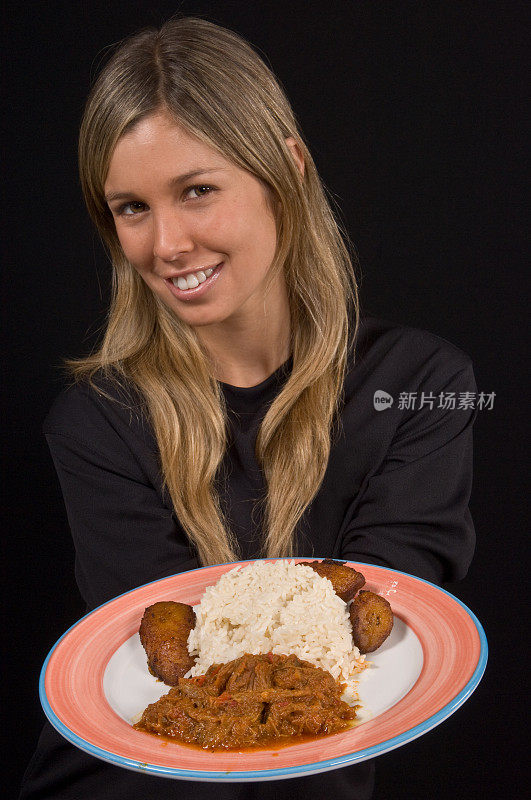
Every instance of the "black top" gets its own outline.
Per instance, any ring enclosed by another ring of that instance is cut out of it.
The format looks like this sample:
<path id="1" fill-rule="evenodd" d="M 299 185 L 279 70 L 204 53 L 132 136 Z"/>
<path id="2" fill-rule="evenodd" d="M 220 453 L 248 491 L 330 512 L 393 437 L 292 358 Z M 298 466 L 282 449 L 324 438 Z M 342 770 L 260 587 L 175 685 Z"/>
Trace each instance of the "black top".
<path id="1" fill-rule="evenodd" d="M 466 401 L 466 393 L 477 391 L 470 360 L 461 350 L 432 334 L 366 317 L 359 328 L 354 365 L 350 363 L 345 382 L 340 434 L 334 442 L 322 486 L 298 526 L 298 556 L 337 557 L 387 566 L 439 583 L 464 577 L 474 550 L 474 531 L 468 508 L 472 477 L 472 424 L 476 413 Z M 76 578 L 88 610 L 136 586 L 200 566 L 161 484 L 156 444 L 148 421 L 142 415 L 138 401 L 110 389 L 120 402 L 113 402 L 81 383 L 60 394 L 45 421 L 44 429 L 60 480 L 76 550 Z M 285 797 L 299 791 L 308 797 L 324 795 L 321 776 L 268 783 L 216 785 L 151 778 L 110 766 L 72 748 L 48 726 L 27 775 L 23 797 L 85 798 L 172 797 L 217 798 Z M 291 359 L 256 387 L 242 388 L 222 384 L 229 411 L 231 439 L 220 473 L 219 487 L 222 506 L 242 547 L 242 559 L 258 556 L 260 532 L 251 511 L 264 491 L 264 480 L 254 454 L 256 434 L 267 408 L 290 374 Z M 351 800 L 370 797 L 371 766 L 367 764 L 326 773 L 326 793 Z"/>

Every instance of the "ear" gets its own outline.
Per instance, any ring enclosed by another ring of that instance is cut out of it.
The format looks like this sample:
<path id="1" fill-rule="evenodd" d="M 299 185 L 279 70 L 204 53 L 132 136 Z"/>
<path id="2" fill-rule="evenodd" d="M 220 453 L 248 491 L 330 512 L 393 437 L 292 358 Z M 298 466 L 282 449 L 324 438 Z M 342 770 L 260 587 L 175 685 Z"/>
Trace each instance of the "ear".
<path id="1" fill-rule="evenodd" d="M 304 157 L 301 149 L 297 141 L 293 137 L 289 137 L 285 140 L 287 145 L 291 152 L 297 166 L 302 176 L 304 176 L 305 166 Z"/>

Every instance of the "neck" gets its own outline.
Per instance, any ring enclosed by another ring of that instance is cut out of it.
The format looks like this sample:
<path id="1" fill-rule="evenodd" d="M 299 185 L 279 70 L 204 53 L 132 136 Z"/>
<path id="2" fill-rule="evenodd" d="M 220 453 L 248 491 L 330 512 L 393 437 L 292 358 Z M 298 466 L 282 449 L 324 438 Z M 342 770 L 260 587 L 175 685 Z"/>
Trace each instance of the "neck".
<path id="1" fill-rule="evenodd" d="M 291 350 L 289 315 L 274 319 L 266 316 L 245 321 L 239 320 L 224 321 L 221 325 L 207 326 L 198 329 L 198 333 L 211 356 L 213 371 L 217 380 L 237 387 L 251 387 L 259 384 L 272 374 L 289 358 Z"/>

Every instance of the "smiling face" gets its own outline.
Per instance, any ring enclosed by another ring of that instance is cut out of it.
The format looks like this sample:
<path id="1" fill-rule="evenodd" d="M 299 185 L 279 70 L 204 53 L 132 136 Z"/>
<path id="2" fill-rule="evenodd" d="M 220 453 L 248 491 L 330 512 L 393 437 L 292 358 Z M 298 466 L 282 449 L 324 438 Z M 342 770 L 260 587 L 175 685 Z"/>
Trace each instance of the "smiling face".
<path id="1" fill-rule="evenodd" d="M 234 323 L 241 330 L 264 314 L 265 280 L 275 254 L 277 241 L 276 224 L 263 184 L 253 175 L 231 163 L 215 150 L 189 134 L 170 117 L 161 112 L 143 119 L 119 140 L 112 156 L 105 184 L 105 195 L 115 221 L 116 231 L 125 256 L 150 288 L 180 319 L 193 326 L 228 325 Z M 282 276 L 267 296 L 268 316 L 285 313 L 287 296 Z"/>

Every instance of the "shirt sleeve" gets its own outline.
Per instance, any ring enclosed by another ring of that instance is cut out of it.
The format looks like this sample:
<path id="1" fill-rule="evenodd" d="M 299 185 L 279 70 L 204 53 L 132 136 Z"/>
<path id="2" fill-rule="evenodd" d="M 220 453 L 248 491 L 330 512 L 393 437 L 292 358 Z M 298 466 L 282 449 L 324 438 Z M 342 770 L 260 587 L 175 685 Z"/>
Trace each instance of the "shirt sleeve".
<path id="1" fill-rule="evenodd" d="M 76 580 L 89 610 L 130 589 L 172 574 L 199 567 L 198 561 L 174 515 L 171 505 L 164 503 L 161 490 L 147 474 L 143 464 L 131 450 L 131 445 L 102 414 L 96 415 L 87 403 L 84 425 L 75 436 L 44 428 L 46 437 L 58 476 L 76 552 Z"/>
<path id="2" fill-rule="evenodd" d="M 472 367 L 470 363 L 452 378 L 444 388 L 444 395 L 455 393 L 455 408 L 438 409 L 438 396 L 431 409 L 427 404 L 421 409 L 405 412 L 383 461 L 375 473 L 369 476 L 347 513 L 341 547 L 341 558 L 378 564 L 409 573 L 436 583 L 461 579 L 466 573 L 474 552 L 475 532 L 468 506 L 472 483 L 472 427 L 477 411 L 472 407 L 459 407 L 460 399 L 477 391 Z"/>

